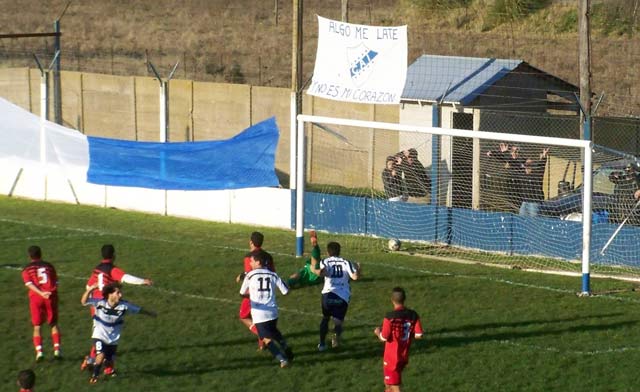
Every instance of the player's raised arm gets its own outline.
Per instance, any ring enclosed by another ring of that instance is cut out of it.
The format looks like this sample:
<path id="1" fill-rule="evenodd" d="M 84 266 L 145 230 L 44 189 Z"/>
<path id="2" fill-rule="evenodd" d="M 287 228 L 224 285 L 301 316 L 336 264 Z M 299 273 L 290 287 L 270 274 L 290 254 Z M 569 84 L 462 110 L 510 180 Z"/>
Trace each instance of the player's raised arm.
<path id="1" fill-rule="evenodd" d="M 80 301 L 83 306 L 86 305 L 88 297 L 89 297 L 90 293 L 98 287 L 98 285 L 97 283 L 90 286 L 87 286 L 85 291 L 82 296 Z"/>
<path id="2" fill-rule="evenodd" d="M 122 276 L 121 281 L 124 283 L 135 285 L 145 285 L 150 286 L 154 283 L 149 279 L 145 278 L 140 278 L 126 273 Z"/>

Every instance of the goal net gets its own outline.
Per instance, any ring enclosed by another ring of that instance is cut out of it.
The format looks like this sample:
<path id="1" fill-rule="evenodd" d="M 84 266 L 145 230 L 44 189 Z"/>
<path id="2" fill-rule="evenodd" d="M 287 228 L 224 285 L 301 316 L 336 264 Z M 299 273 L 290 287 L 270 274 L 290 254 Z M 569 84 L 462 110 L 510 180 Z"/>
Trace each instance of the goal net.
<path id="1" fill-rule="evenodd" d="M 436 128 L 319 117 L 302 115 L 298 117 L 298 142 L 303 151 L 299 156 L 298 170 L 305 174 L 297 180 L 305 195 L 297 206 L 305 212 L 297 221 L 297 226 L 331 233 L 328 238 L 338 238 L 349 252 L 392 251 L 393 240 L 400 240 L 400 251 L 511 267 L 580 274 L 590 273 L 638 277 L 638 247 L 634 239 L 639 236 L 640 207 L 636 214 L 633 193 L 638 187 L 637 163 L 634 159 L 581 140 L 491 132 Z M 592 168 L 593 176 L 584 176 L 586 166 Z M 628 217 L 623 228 L 611 238 L 617 228 Z M 592 213 L 586 215 L 584 207 L 590 205 Z"/>

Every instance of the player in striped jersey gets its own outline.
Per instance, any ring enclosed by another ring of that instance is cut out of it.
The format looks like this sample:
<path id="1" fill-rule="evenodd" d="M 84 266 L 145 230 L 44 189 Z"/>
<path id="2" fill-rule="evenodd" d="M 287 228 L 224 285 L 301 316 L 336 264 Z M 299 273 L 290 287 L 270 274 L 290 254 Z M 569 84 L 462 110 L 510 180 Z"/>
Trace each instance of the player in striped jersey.
<path id="1" fill-rule="evenodd" d="M 329 242 L 327 245 L 327 252 L 329 256 L 321 261 L 317 269 L 314 265 L 312 269 L 316 274 L 325 277 L 324 284 L 322 291 L 322 309 L 323 317 L 320 324 L 320 341 L 318 345 L 318 351 L 325 351 L 327 348 L 325 342 L 329 329 L 329 323 L 331 317 L 333 319 L 334 327 L 334 334 L 332 337 L 332 347 L 335 348 L 339 346 L 342 332 L 344 319 L 347 311 L 351 295 L 350 284 L 350 280 L 356 280 L 360 278 L 361 274 L 361 267 L 359 263 L 354 264 L 350 261 L 340 257 L 341 245 L 336 242 Z"/>
<path id="2" fill-rule="evenodd" d="M 397 287 L 392 290 L 391 300 L 394 307 L 394 310 L 386 315 L 383 321 L 382 330 L 379 326 L 374 329 L 374 333 L 381 341 L 385 342 L 385 347 L 383 361 L 383 371 L 384 375 L 385 391 L 390 392 L 400 392 L 401 378 L 402 369 L 408 364 L 409 356 L 409 349 L 414 338 L 421 339 L 423 334 L 423 329 L 418 315 L 414 310 L 404 307 L 406 296 L 404 289 Z"/>
<path id="3" fill-rule="evenodd" d="M 241 296 L 249 298 L 251 309 L 251 316 L 260 338 L 275 358 L 279 360 L 281 367 L 287 367 L 293 358 L 293 353 L 277 327 L 278 315 L 278 309 L 276 299 L 276 286 L 284 296 L 288 293 L 289 288 L 277 274 L 267 268 L 268 258 L 264 253 L 252 254 L 251 261 L 252 270 L 244 277 L 240 291 Z"/>
<path id="4" fill-rule="evenodd" d="M 101 291 L 103 299 L 89 298 L 90 294 L 99 287 L 97 283 L 89 286 L 81 298 L 81 304 L 84 306 L 90 306 L 94 308 L 92 340 L 96 351 L 96 358 L 90 383 L 97 383 L 102 363 L 113 362 L 121 335 L 125 314 L 130 313 L 136 314 L 137 313 L 156 317 L 156 313 L 151 311 L 146 310 L 137 305 L 121 299 L 122 295 L 120 283 L 114 282 L 103 287 Z M 116 376 L 115 370 L 108 375 Z"/>
<path id="5" fill-rule="evenodd" d="M 33 343 L 36 353 L 36 361 L 41 361 L 44 357 L 42 350 L 42 346 L 41 325 L 46 321 L 50 325 L 55 359 L 61 358 L 60 335 L 60 329 L 58 325 L 58 297 L 57 293 L 58 283 L 57 273 L 53 265 L 43 260 L 42 255 L 41 248 L 37 246 L 30 246 L 27 251 L 31 261 L 22 271 L 22 278 L 25 285 L 29 290 L 29 298 L 31 318 L 33 327 Z"/>
<path id="6" fill-rule="evenodd" d="M 152 285 L 151 279 L 141 278 L 128 274 L 123 270 L 114 264 L 116 257 L 115 248 L 112 244 L 107 244 L 102 246 L 101 250 L 102 260 L 94 269 L 86 284 L 86 288 L 97 284 L 97 290 L 92 292 L 92 297 L 98 299 L 103 299 L 101 292 L 104 287 L 115 282 L 121 282 L 136 285 Z M 81 365 L 81 371 L 93 365 L 96 356 L 95 347 L 93 345 L 89 355 L 85 357 Z M 104 367 L 105 375 L 113 371 L 114 363 L 109 363 Z M 91 315 L 94 316 L 94 309 L 91 307 Z"/>
<path id="7" fill-rule="evenodd" d="M 272 255 L 262 249 L 264 239 L 264 235 L 260 232 L 255 231 L 250 235 L 249 246 L 250 252 L 245 255 L 243 264 L 244 270 L 236 278 L 236 283 L 242 283 L 246 274 L 252 270 L 251 261 L 253 255 L 261 254 L 264 261 L 264 267 L 275 273 L 275 266 Z M 253 334 L 258 335 L 258 331 L 252 319 L 250 302 L 248 298 L 243 298 L 239 310 L 239 319 Z M 258 350 L 264 350 L 264 342 L 258 337 Z"/>

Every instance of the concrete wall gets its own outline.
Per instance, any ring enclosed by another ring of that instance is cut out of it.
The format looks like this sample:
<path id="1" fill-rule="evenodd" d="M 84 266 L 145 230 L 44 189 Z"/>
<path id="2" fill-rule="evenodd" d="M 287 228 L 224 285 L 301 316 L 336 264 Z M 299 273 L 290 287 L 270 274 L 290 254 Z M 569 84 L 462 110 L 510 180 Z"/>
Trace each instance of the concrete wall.
<path id="1" fill-rule="evenodd" d="M 226 139 L 263 120 L 275 116 L 280 130 L 280 135 L 276 158 L 276 169 L 287 176 L 290 168 L 290 89 L 244 85 L 201 82 L 174 79 L 168 83 L 169 108 L 168 115 L 169 141 L 192 141 Z M 87 135 L 141 141 L 160 141 L 159 107 L 160 85 L 156 79 L 148 77 L 129 77 L 62 71 L 61 75 L 62 113 L 63 125 L 79 130 Z M 345 178 L 345 186 L 367 186 L 382 187 L 379 175 L 383 168 L 385 156 L 397 152 L 397 142 L 391 134 L 382 132 L 373 136 L 351 130 L 346 135 L 364 148 L 372 148 Z M 368 105 L 339 102 L 303 95 L 303 113 L 396 123 L 398 119 L 398 105 Z M 18 69 L 0 69 L 0 95 L 35 114 L 40 114 L 40 71 L 19 67 Z M 329 181 L 336 172 L 324 166 L 323 162 L 313 160 L 309 172 L 322 176 L 309 178 L 313 181 Z M 330 140 L 328 145 L 313 147 L 311 156 L 320 157 L 333 147 Z M 53 101 L 49 100 L 49 113 L 53 113 Z M 313 128 L 310 140 L 319 131 Z M 347 161 L 342 167 L 349 166 Z"/>

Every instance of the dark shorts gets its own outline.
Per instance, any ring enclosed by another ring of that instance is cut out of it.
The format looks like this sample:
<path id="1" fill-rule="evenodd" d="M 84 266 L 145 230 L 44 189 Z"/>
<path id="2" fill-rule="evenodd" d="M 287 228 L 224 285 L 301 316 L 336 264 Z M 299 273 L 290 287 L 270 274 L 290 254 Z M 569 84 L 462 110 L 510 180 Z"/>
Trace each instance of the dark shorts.
<path id="1" fill-rule="evenodd" d="M 256 328 L 260 339 L 266 338 L 276 340 L 281 340 L 282 336 L 280 332 L 277 327 L 277 319 L 273 319 L 275 320 L 270 320 L 265 322 L 259 323 L 255 323 Z"/>
<path id="2" fill-rule="evenodd" d="M 93 339 L 93 344 L 96 351 L 96 355 L 103 354 L 106 361 L 113 361 L 114 358 L 117 351 L 117 345 L 110 345 L 105 343 L 99 339 Z"/>
<path id="3" fill-rule="evenodd" d="M 337 295 L 333 293 L 327 293 L 322 295 L 322 312 L 324 317 L 332 317 L 339 320 L 344 320 L 348 307 L 348 303 L 341 298 Z"/>

